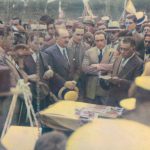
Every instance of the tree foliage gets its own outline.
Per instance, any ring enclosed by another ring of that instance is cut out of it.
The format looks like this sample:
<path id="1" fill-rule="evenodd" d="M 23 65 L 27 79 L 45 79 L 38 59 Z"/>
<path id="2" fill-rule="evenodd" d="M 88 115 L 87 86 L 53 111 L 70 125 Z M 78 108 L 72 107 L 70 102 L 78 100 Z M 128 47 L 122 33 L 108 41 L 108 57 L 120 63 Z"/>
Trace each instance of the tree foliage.
<path id="1" fill-rule="evenodd" d="M 7 20 L 12 17 L 17 16 L 23 19 L 37 19 L 46 12 L 51 16 L 54 18 L 58 18 L 58 8 L 59 4 L 58 0 L 55 1 L 51 3 L 47 4 L 47 0 L 4 0 L 0 0 L 0 18 Z M 108 15 L 112 17 L 114 19 L 118 19 L 123 11 L 124 0 L 90 0 L 89 3 L 92 9 L 94 14 L 99 16 Z M 82 0 L 61 0 L 62 2 L 62 8 L 64 11 L 67 18 L 77 18 L 81 16 L 83 11 L 83 5 Z M 137 10 L 142 10 L 148 12 L 150 12 L 150 5 L 149 0 L 133 0 L 133 4 L 134 3 Z M 24 1 L 28 1 L 27 6 L 26 6 Z"/>

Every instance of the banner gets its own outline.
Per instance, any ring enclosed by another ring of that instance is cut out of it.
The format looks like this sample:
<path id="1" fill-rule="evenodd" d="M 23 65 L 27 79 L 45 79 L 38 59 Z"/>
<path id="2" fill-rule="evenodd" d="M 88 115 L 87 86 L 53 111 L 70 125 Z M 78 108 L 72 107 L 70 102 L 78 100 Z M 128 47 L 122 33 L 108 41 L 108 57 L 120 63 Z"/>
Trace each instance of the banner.
<path id="1" fill-rule="evenodd" d="M 125 10 L 129 13 L 134 14 L 136 13 L 136 9 L 132 1 L 133 0 L 128 0 L 126 6 Z"/>

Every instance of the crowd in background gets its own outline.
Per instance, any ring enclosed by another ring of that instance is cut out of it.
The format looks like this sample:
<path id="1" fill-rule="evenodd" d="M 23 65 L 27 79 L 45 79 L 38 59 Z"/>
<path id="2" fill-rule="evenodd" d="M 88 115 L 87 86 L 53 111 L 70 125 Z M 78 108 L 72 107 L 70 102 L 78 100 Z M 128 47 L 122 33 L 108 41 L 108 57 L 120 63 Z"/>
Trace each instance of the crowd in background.
<path id="1" fill-rule="evenodd" d="M 134 82 L 137 77 L 142 75 L 146 64 L 148 64 L 150 58 L 150 21 L 144 12 L 137 12 L 135 15 L 127 14 L 125 18 L 119 21 L 111 20 L 107 15 L 95 21 L 92 17 L 86 17 L 82 20 L 78 20 L 53 19 L 47 15 L 41 16 L 38 23 L 29 23 L 23 24 L 19 18 L 13 18 L 7 25 L 1 21 L 0 26 L 0 81 L 2 86 L 0 86 L 1 93 L 5 92 L 5 90 L 16 86 L 19 79 L 24 79 L 25 82 L 29 82 L 32 95 L 32 101 L 33 107 L 36 112 L 42 110 L 50 105 L 55 103 L 60 100 L 73 100 L 100 105 L 104 105 L 117 107 L 121 107 L 119 104 L 122 99 L 135 96 L 135 89 Z M 17 104 L 13 121 L 15 124 L 24 125 L 29 124 L 25 117 L 26 111 L 25 104 L 20 100 Z M 0 112 L 2 112 L 1 119 L 4 123 L 12 97 L 4 95 L 0 95 Z M 150 76 L 149 71 L 143 73 L 145 76 Z M 71 91 L 70 96 L 64 96 Z M 37 106 L 39 101 L 40 109 L 38 110 Z M 59 145 L 62 149 L 63 142 Z M 1 131 L 3 127 L 3 122 L 1 125 Z M 147 65 L 148 69 L 150 69 L 150 65 Z M 38 150 L 38 145 L 35 149 Z M 19 99 L 23 98 L 21 95 Z M 66 139 L 66 137 L 61 138 Z"/>

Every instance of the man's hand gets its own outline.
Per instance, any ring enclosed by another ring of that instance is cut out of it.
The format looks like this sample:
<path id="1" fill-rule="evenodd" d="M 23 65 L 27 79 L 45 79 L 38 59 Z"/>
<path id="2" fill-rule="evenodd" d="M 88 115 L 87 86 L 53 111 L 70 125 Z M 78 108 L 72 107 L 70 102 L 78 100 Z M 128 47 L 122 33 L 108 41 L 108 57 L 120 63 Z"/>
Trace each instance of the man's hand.
<path id="1" fill-rule="evenodd" d="M 43 79 L 48 80 L 53 77 L 54 74 L 53 70 L 50 69 L 46 71 L 43 76 Z"/>
<path id="2" fill-rule="evenodd" d="M 90 66 L 94 68 L 98 71 L 111 71 L 112 70 L 112 66 L 114 65 L 110 64 L 105 64 L 99 63 L 101 64 L 93 64 Z"/>
<path id="3" fill-rule="evenodd" d="M 65 87 L 71 90 L 73 90 L 76 86 L 76 81 L 66 81 L 64 85 Z"/>
<path id="4" fill-rule="evenodd" d="M 110 82 L 113 84 L 118 85 L 120 84 L 121 80 L 120 78 L 116 76 L 117 77 L 113 77 L 108 80 Z"/>
<path id="5" fill-rule="evenodd" d="M 38 75 L 36 74 L 31 74 L 33 75 L 28 75 L 28 80 L 33 82 L 37 82 L 39 79 Z"/>

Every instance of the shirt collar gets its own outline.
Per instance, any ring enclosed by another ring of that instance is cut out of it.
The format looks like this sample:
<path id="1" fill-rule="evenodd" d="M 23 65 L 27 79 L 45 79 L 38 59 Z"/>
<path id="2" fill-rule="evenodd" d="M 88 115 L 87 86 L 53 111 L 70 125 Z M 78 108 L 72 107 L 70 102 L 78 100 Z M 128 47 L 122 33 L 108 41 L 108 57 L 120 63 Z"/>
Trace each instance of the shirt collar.
<path id="1" fill-rule="evenodd" d="M 134 57 L 135 53 L 133 53 L 130 57 L 126 59 L 124 58 L 122 58 L 122 61 L 123 65 L 127 64 L 128 61 L 133 57 Z"/>
<path id="2" fill-rule="evenodd" d="M 101 48 L 102 54 L 104 54 L 105 48 L 105 46 L 102 50 Z M 100 54 L 100 49 L 98 48 L 97 47 L 98 55 Z"/>
<path id="3" fill-rule="evenodd" d="M 63 50 L 65 49 L 66 51 L 66 48 L 62 48 L 57 42 L 56 44 L 58 47 L 61 53 L 63 54 Z"/>

